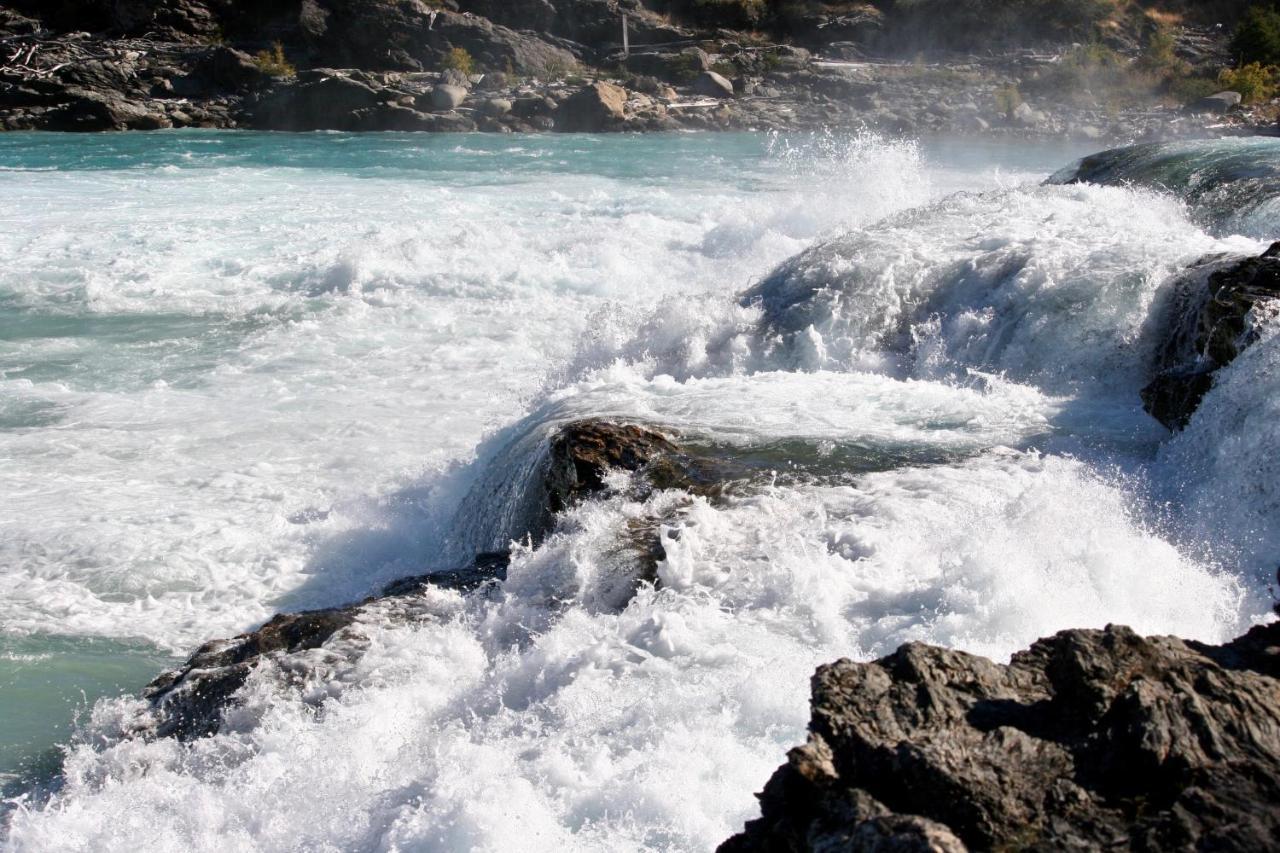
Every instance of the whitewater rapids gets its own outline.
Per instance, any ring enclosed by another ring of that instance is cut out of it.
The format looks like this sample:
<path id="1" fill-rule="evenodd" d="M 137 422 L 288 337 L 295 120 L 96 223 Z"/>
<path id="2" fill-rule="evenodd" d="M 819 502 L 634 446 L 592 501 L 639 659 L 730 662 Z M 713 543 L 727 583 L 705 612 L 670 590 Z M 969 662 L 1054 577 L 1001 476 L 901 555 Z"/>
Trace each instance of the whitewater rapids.
<path id="1" fill-rule="evenodd" d="M 251 628 L 274 612 L 350 602 L 396 577 L 457 566 L 520 535 L 541 446 L 556 426 L 589 416 L 654 424 L 690 442 L 776 458 L 777 465 L 720 502 L 667 490 L 637 500 L 622 492 L 573 508 L 538 546 L 517 542 L 501 593 L 484 598 L 437 590 L 421 623 L 366 617 L 359 647 L 334 643 L 299 673 L 259 668 L 223 731 L 190 744 L 128 735 L 143 703 L 104 686 L 66 740 L 59 775 L 41 778 L 13 758 L 5 850 L 35 850 L 708 850 L 757 813 L 752 793 L 803 735 L 813 668 L 841 656 L 869 659 L 916 639 L 1001 658 L 1056 629 L 1124 623 L 1138 630 L 1221 642 L 1266 616 L 1280 544 L 1280 475 L 1274 453 L 1280 414 L 1280 338 L 1274 321 L 1223 375 L 1185 431 L 1173 437 L 1140 408 L 1173 276 L 1207 253 L 1257 254 L 1274 238 L 1266 194 L 1250 183 L 1253 218 L 1216 214 L 1217 196 L 1114 168 L 1105 183 L 1042 183 L 1078 151 L 916 145 L 876 138 L 765 140 L 750 136 L 498 139 L 200 134 L 38 144 L 28 136 L 0 140 L 0 184 L 26 202 L 0 235 L 0 491 L 11 496 L 0 517 L 0 662 L 55 666 L 62 641 L 107 643 L 115 656 L 171 661 L 205 640 Z M 620 597 L 621 542 L 635 518 L 664 519 L 660 584 Z M 1217 163 L 1240 152 L 1225 141 L 1187 154 Z M 1251 152 L 1274 163 L 1278 145 Z"/>

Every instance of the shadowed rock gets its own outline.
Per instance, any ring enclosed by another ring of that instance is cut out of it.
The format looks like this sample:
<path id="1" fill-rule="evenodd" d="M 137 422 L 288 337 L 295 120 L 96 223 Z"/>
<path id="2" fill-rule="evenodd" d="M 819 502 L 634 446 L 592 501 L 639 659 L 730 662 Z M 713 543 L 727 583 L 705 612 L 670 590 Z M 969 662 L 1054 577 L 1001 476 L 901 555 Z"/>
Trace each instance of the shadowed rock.
<path id="1" fill-rule="evenodd" d="M 1220 647 L 1165 637 L 1142 638 L 1126 627 L 1067 631 L 1036 643 L 1004 666 L 970 654 L 910 643 L 884 659 L 865 664 L 844 660 L 819 668 L 814 678 L 809 742 L 791 752 L 760 795 L 763 816 L 719 848 L 724 853 L 754 851 L 1023 849 L 1270 850 L 1280 833 L 1280 624 L 1271 624 Z"/>
<path id="2" fill-rule="evenodd" d="M 1229 263 L 1208 274 L 1202 287 L 1194 277 L 1182 280 L 1183 289 L 1175 295 L 1169 334 L 1159 355 L 1156 375 L 1141 393 L 1145 410 L 1172 430 L 1185 427 L 1204 396 L 1212 387 L 1215 373 L 1230 363 L 1257 338 L 1254 326 L 1255 308 L 1261 304 L 1280 299 L 1280 243 L 1276 243 L 1260 256 Z"/>

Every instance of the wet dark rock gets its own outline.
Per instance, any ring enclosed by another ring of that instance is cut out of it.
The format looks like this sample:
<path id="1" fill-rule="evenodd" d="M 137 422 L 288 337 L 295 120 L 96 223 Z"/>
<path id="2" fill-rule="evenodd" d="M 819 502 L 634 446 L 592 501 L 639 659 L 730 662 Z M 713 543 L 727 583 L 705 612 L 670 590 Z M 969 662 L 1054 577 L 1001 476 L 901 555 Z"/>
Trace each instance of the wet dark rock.
<path id="1" fill-rule="evenodd" d="M 434 586 L 457 590 L 463 592 L 469 592 L 495 580 L 504 580 L 511 555 L 507 552 L 486 552 L 476 556 L 471 566 L 464 568 L 399 579 L 384 587 L 381 594 L 385 596 L 408 595 L 420 591 L 428 586 Z"/>
<path id="2" fill-rule="evenodd" d="M 257 630 L 230 639 L 206 643 L 181 667 L 156 679 L 144 692 L 152 707 L 151 733 L 160 737 L 197 738 L 219 731 L 228 709 L 236 706 L 236 695 L 256 668 L 267 662 L 321 648 L 356 622 L 370 608 L 393 598 L 411 598 L 435 587 L 473 594 L 505 579 L 509 555 L 504 551 L 479 553 L 469 566 L 399 579 L 385 586 L 377 596 L 346 606 L 292 614 L 279 614 Z M 589 419 L 564 426 L 551 437 L 543 480 L 543 511 L 527 534 L 539 541 L 555 523 L 555 514 L 606 490 L 606 476 L 613 470 L 636 472 L 647 488 L 708 486 L 717 479 L 709 464 L 685 453 L 666 436 L 650 428 Z M 637 570 L 631 584 L 652 578 L 654 565 L 662 556 L 655 523 L 638 528 L 630 545 L 637 554 Z"/>
<path id="3" fill-rule="evenodd" d="M 203 646 L 180 668 L 160 676 L 145 689 L 144 696 L 151 700 L 160 718 L 155 730 L 156 736 L 189 739 L 211 735 L 218 730 L 225 710 L 256 666 L 272 654 L 289 654 L 319 647 L 341 629 L 351 624 L 359 614 L 357 606 L 290 614 L 280 614 L 255 631 L 226 640 L 211 641 Z"/>
<path id="4" fill-rule="evenodd" d="M 379 595 L 353 605 L 291 614 L 278 614 L 257 630 L 229 639 L 207 642 L 181 667 L 158 677 L 143 691 L 152 708 L 151 735 L 189 740 L 214 734 L 221 728 L 228 710 L 236 706 L 236 696 L 254 670 L 265 663 L 320 648 L 345 629 L 349 628 L 372 606 L 385 599 L 418 595 L 433 587 L 471 593 L 493 581 L 504 579 L 509 556 L 505 553 L 480 554 L 469 567 L 401 579 L 387 586 Z"/>
<path id="5" fill-rule="evenodd" d="M 1280 830 L 1280 625 L 1274 622 L 1220 647 L 1165 637 L 1142 638 L 1125 627 L 1061 632 L 1015 655 L 1007 667 L 966 653 L 910 643 L 884 659 L 864 664 L 843 660 L 820 668 L 814 678 L 809 741 L 791 752 L 760 795 L 762 816 L 720 847 L 723 853 L 754 851 L 1019 849 L 1024 850 L 1271 850 Z"/>
<path id="6" fill-rule="evenodd" d="M 548 509 L 553 513 L 558 513 L 605 488 L 605 476 L 612 470 L 637 472 L 670 459 L 679 453 L 678 448 L 664 435 L 654 430 L 634 425 L 622 425 L 604 421 L 589 420 L 570 424 L 562 428 L 551 442 L 545 482 Z"/>
<path id="7" fill-rule="evenodd" d="M 1144 407 L 1151 415 L 1171 429 L 1180 429 L 1186 426 L 1204 396 L 1212 387 L 1216 372 L 1231 362 L 1257 338 L 1252 321 L 1256 307 L 1280 299 L 1280 242 L 1259 257 L 1231 261 L 1212 259 L 1201 262 L 1180 280 L 1170 306 L 1169 334 L 1159 353 L 1154 378 L 1141 392 Z"/>

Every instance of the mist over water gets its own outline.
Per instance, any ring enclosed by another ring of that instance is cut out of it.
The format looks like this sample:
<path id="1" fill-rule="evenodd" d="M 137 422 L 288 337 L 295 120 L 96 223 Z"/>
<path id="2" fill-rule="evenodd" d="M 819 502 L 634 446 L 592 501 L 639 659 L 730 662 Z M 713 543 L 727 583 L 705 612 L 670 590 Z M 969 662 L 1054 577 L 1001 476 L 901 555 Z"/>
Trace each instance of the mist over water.
<path id="1" fill-rule="evenodd" d="M 485 598 L 433 591 L 410 620 L 387 601 L 293 675 L 260 666 L 223 732 L 188 744 L 128 736 L 142 703 L 87 695 L 75 736 L 29 727 L 3 744 L 12 800 L 4 844 L 11 850 L 705 850 L 755 814 L 753 793 L 803 733 L 813 667 L 843 655 L 867 660 L 918 639 L 1001 658 L 1056 629 L 1126 623 L 1141 631 L 1222 641 L 1264 616 L 1280 542 L 1276 318 L 1260 319 L 1259 341 L 1226 371 L 1186 430 L 1173 437 L 1140 409 L 1172 277 L 1206 253 L 1258 253 L 1270 237 L 1260 216 L 1237 228 L 1174 183 L 1042 184 L 1083 150 L 821 136 L 459 137 L 174 133 L 142 137 L 0 138 L 0 188 L 25 202 L 0 235 L 0 434 L 0 686 L 0 718 L 75 649 L 104 650 L 121 674 L 85 689 L 126 695 L 203 641 L 252 628 L 276 612 L 355 601 L 396 577 L 458 566 L 521 535 L 546 438 L 561 424 L 596 416 L 656 425 L 687 442 L 750 458 L 757 473 L 718 501 L 669 489 L 640 497 L 623 490 L 568 511 L 545 542 L 518 544 L 502 590 Z M 634 558 L 621 545 L 637 522 L 658 524 L 664 548 L 656 586 L 628 584 Z M 36 790 L 20 781 L 54 740 L 68 744 L 60 780 Z M 49 714 L 66 719 L 67 689 L 42 695 Z"/>

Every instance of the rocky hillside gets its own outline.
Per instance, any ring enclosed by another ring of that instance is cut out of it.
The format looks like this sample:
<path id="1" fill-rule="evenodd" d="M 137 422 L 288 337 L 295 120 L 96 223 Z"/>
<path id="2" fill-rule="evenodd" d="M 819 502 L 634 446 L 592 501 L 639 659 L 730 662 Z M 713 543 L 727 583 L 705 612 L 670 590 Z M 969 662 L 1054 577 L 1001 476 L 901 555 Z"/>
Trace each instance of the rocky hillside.
<path id="1" fill-rule="evenodd" d="M 271 130 L 590 131 L 693 128 L 736 129 L 868 126 L 901 133 L 934 132 L 1133 138 L 1199 133 L 1222 113 L 1238 113 L 1240 98 L 1202 102 L 1196 110 L 1212 119 L 1185 115 L 1181 104 L 1214 92 L 1214 75 L 1229 59 L 1225 29 L 1205 28 L 1206 16 L 1166 14 L 1120 0 L 1014 3 L 1007 0 L 880 2 L 774 2 L 767 0 L 189 0 L 12 0 L 0 6 L 0 128 L 85 131 L 179 127 L 246 127 Z M 1088 39 L 1088 49 L 1068 45 Z"/>

